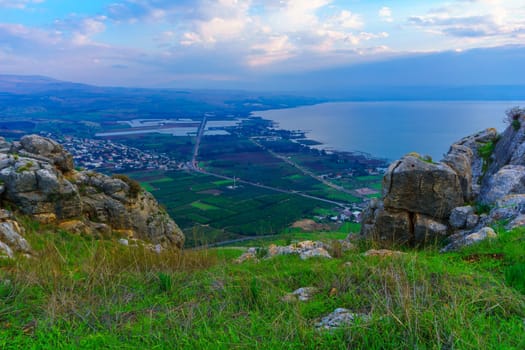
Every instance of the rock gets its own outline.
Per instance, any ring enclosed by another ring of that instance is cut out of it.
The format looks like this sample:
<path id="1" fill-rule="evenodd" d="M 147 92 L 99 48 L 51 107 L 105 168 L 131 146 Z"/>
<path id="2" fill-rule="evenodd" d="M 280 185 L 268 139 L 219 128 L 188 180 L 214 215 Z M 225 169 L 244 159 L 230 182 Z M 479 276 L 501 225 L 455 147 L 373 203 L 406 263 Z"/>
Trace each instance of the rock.
<path id="1" fill-rule="evenodd" d="M 448 227 L 444 224 L 427 216 L 422 214 L 416 213 L 413 220 L 413 245 L 422 245 L 439 242 L 448 236 Z"/>
<path id="2" fill-rule="evenodd" d="M 486 172 L 486 177 L 489 178 L 496 174 L 500 169 L 506 165 L 518 165 L 525 166 L 525 125 L 522 121 L 520 130 L 516 130 L 510 125 L 501 135 L 495 146 L 492 159 L 493 160 Z"/>
<path id="3" fill-rule="evenodd" d="M 278 246 L 274 244 L 270 245 L 264 258 L 271 258 L 280 255 L 287 255 L 294 254 L 299 255 L 302 260 L 317 257 L 332 258 L 326 249 L 324 243 L 317 241 L 309 241 L 303 241 L 287 246 Z M 257 254 L 257 248 L 251 247 L 240 257 L 234 261 L 238 263 L 241 263 L 247 260 L 256 260 Z"/>
<path id="4" fill-rule="evenodd" d="M 304 260 L 317 257 L 327 258 L 331 259 L 332 258 L 326 249 L 322 248 L 315 248 L 307 250 L 301 252 L 299 257 L 303 260 Z"/>
<path id="5" fill-rule="evenodd" d="M 14 256 L 14 254 L 12 250 L 8 245 L 1 241 L 0 242 L 0 258 L 13 258 Z"/>
<path id="6" fill-rule="evenodd" d="M 470 201 L 472 198 L 472 163 L 474 156 L 472 149 L 464 145 L 455 144 L 452 145 L 443 162 L 448 165 L 458 174 L 464 201 Z"/>
<path id="7" fill-rule="evenodd" d="M 466 221 L 465 226 L 467 229 L 471 229 L 477 226 L 480 221 L 480 216 L 476 214 L 472 213 L 468 215 Z"/>
<path id="8" fill-rule="evenodd" d="M 32 252 L 29 244 L 22 236 L 24 232 L 23 228 L 19 225 L 17 221 L 11 220 L 7 220 L 0 223 L 0 240 L 9 245 L 11 249 L 18 252 L 28 253 Z"/>
<path id="9" fill-rule="evenodd" d="M 288 246 L 278 246 L 274 244 L 271 244 L 268 249 L 268 253 L 267 256 L 270 257 L 281 255 L 294 254 L 298 253 L 298 251 L 296 247 L 292 245 Z"/>
<path id="10" fill-rule="evenodd" d="M 452 210 L 450 215 L 449 222 L 452 227 L 458 229 L 465 228 L 467 223 L 467 219 L 469 216 L 474 214 L 474 208 L 471 206 L 464 206 L 460 207 L 457 207 Z"/>
<path id="11" fill-rule="evenodd" d="M 239 263 L 243 263 L 246 261 L 257 261 L 256 252 L 257 254 L 257 248 L 253 247 L 249 247 L 247 251 L 243 253 L 240 257 L 234 260 L 234 263 L 241 264 Z"/>
<path id="12" fill-rule="evenodd" d="M 381 207 L 380 207 L 373 212 L 372 224 L 368 226 L 365 222 L 363 225 L 362 232 L 366 237 L 388 244 L 397 243 L 401 244 L 410 242 L 411 221 L 410 214 L 405 211 L 392 210 L 388 211 Z"/>
<path id="13" fill-rule="evenodd" d="M 366 257 L 370 257 L 371 256 L 384 258 L 382 257 L 399 257 L 407 254 L 403 252 L 384 249 L 374 250 L 376 249 L 371 249 L 364 253 L 365 258 Z"/>
<path id="14" fill-rule="evenodd" d="M 286 302 L 305 301 L 309 301 L 313 296 L 319 292 L 318 288 L 312 287 L 303 287 L 296 290 L 291 293 L 285 295 L 282 299 L 282 300 Z"/>
<path id="15" fill-rule="evenodd" d="M 3 256 L 9 258 L 14 258 L 15 252 L 28 255 L 31 254 L 31 248 L 29 244 L 23 236 L 24 230 L 15 219 L 11 212 L 0 208 L 0 251 Z"/>
<path id="16" fill-rule="evenodd" d="M 487 180 L 486 184 L 482 189 L 480 201 L 487 204 L 492 204 L 506 196 L 513 194 L 521 194 L 525 193 L 525 166 L 519 165 L 507 165 L 503 167 L 496 173 Z"/>
<path id="17" fill-rule="evenodd" d="M 470 197 L 473 199 L 479 195 L 480 187 L 479 185 L 484 174 L 483 167 L 484 161 L 479 154 L 479 148 L 489 142 L 495 142 L 499 136 L 497 130 L 492 128 L 487 129 L 466 137 L 454 143 L 445 157 L 443 161 L 448 164 L 457 172 L 460 177 L 460 181 L 463 189 L 468 180 L 468 169 L 463 168 L 466 164 L 465 160 L 461 157 L 457 160 L 458 153 L 470 157 L 470 171 L 472 178 L 470 182 L 471 184 L 471 189 L 466 191 L 471 193 Z M 470 149 L 472 153 L 469 152 L 465 153 L 465 149 L 463 147 Z M 465 201 L 469 201 L 471 199 L 465 199 Z"/>
<path id="18" fill-rule="evenodd" d="M 8 151 L 10 149 L 11 145 L 10 143 L 6 141 L 4 137 L 0 137 L 0 151 Z"/>
<path id="19" fill-rule="evenodd" d="M 73 158 L 62 146 L 53 140 L 36 135 L 28 135 L 21 138 L 20 142 L 23 151 L 50 159 L 55 166 L 61 171 L 66 173 L 74 169 Z"/>
<path id="20" fill-rule="evenodd" d="M 334 329 L 352 325 L 354 323 L 359 321 L 366 322 L 370 320 L 370 316 L 363 314 L 353 313 L 349 310 L 344 308 L 337 308 L 330 314 L 322 318 L 320 322 L 316 323 L 315 327 L 320 330 L 332 330 Z"/>
<path id="21" fill-rule="evenodd" d="M 33 216 L 33 219 L 41 223 L 46 224 L 53 224 L 57 222 L 57 219 L 56 214 L 52 213 L 43 213 L 39 214 L 35 213 Z"/>
<path id="22" fill-rule="evenodd" d="M 442 249 L 441 248 L 441 252 L 447 252 L 451 251 L 480 242 L 486 239 L 491 238 L 495 238 L 497 235 L 493 229 L 489 227 L 485 227 L 480 230 L 476 232 L 472 233 L 467 233 L 458 237 L 453 239 L 453 241 Z"/>
<path id="23" fill-rule="evenodd" d="M 490 221 L 511 220 L 521 214 L 525 214 L 525 194 L 516 194 L 514 195 L 509 195 L 502 198 L 497 201 L 494 208 L 490 212 Z"/>
<path id="24" fill-rule="evenodd" d="M 507 223 L 506 229 L 509 230 L 519 227 L 521 227 L 525 226 L 525 214 L 521 214 L 515 218 L 508 224 Z"/>
<path id="25" fill-rule="evenodd" d="M 118 241 L 121 245 L 128 246 L 129 246 L 129 241 L 126 239 L 121 238 L 121 239 L 118 240 Z"/>
<path id="26" fill-rule="evenodd" d="M 392 163 L 385 174 L 383 181 L 384 207 L 389 209 L 392 208 L 425 214 L 434 218 L 448 218 L 451 210 L 456 207 L 460 206 L 464 203 L 463 194 L 460 183 L 459 177 L 451 167 L 442 163 L 435 164 L 426 162 L 417 157 L 408 155 L 396 162 Z"/>

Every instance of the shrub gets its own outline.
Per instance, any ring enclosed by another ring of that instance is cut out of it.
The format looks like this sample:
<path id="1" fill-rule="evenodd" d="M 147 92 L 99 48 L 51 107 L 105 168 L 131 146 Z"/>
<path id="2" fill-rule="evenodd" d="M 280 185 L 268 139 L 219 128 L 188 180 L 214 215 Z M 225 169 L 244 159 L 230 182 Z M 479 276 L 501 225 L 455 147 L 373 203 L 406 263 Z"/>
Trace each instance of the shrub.
<path id="1" fill-rule="evenodd" d="M 138 195 L 142 190 L 140 184 L 136 181 L 123 174 L 113 174 L 112 178 L 121 180 L 122 181 L 126 183 L 129 187 L 129 193 L 132 198 L 136 198 Z"/>
<path id="2" fill-rule="evenodd" d="M 506 116 L 505 121 L 509 123 L 513 128 L 515 130 L 519 130 L 521 126 L 521 119 L 525 117 L 525 109 L 522 109 L 517 106 L 515 106 L 505 112 Z"/>

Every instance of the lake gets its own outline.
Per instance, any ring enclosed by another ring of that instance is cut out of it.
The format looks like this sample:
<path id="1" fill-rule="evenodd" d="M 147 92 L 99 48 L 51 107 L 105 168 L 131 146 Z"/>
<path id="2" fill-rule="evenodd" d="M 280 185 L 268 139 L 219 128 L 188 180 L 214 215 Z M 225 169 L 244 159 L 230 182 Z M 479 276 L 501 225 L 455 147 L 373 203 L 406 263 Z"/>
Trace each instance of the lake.
<path id="1" fill-rule="evenodd" d="M 330 103 L 287 109 L 271 110 L 252 113 L 256 115 L 277 122 L 281 129 L 298 130 L 307 131 L 307 138 L 324 143 L 320 148 L 344 151 L 362 151 L 378 157 L 394 160 L 411 151 L 431 156 L 435 160 L 440 160 L 447 151 L 452 143 L 477 131 L 492 127 L 502 131 L 505 127 L 504 119 L 506 110 L 517 105 L 525 106 L 525 102 L 501 101 L 455 101 L 451 102 L 397 101 L 395 102 L 354 102 Z"/>

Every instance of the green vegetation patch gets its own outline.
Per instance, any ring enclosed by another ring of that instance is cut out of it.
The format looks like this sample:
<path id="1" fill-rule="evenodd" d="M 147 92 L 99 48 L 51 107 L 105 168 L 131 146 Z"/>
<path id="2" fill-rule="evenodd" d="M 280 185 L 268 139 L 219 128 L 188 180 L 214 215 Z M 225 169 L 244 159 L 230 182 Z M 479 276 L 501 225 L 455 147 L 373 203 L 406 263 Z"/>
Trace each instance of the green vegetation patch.
<path id="1" fill-rule="evenodd" d="M 219 208 L 215 206 L 198 201 L 197 201 L 190 204 L 191 206 L 205 211 L 210 210 L 218 210 Z"/>
<path id="2" fill-rule="evenodd" d="M 155 184 L 161 183 L 172 182 L 173 180 L 172 178 L 168 177 L 162 177 L 164 178 L 157 179 L 150 181 L 150 183 Z"/>
<path id="3" fill-rule="evenodd" d="M 152 186 L 151 185 L 151 184 L 147 182 L 141 182 L 140 184 L 143 189 L 148 192 L 153 192 L 151 191 L 157 190 Z"/>
<path id="4" fill-rule="evenodd" d="M 453 254 L 439 254 L 437 247 L 419 251 L 407 251 L 405 256 L 384 258 L 362 256 L 371 244 L 365 241 L 339 258 L 302 260 L 295 256 L 281 256 L 255 263 L 231 264 L 244 251 L 233 247 L 180 252 L 168 250 L 158 254 L 143 247 L 123 246 L 114 241 L 96 241 L 91 238 L 51 231 L 37 225 L 26 226 L 27 237 L 35 250 L 36 259 L 5 260 L 0 267 L 0 349 L 51 349 L 74 348 L 105 349 L 253 349 L 525 349 L 523 321 L 525 314 L 525 296 L 507 278 L 506 269 L 517 269 L 509 275 L 518 276 L 522 268 L 511 268 L 524 260 L 524 230 L 500 231 L 498 238 Z M 332 331 L 319 331 L 314 326 L 321 318 L 341 307 L 370 317 L 369 321 L 360 321 Z M 284 302 L 283 296 L 301 287 L 314 286 L 320 291 L 307 302 Z"/>

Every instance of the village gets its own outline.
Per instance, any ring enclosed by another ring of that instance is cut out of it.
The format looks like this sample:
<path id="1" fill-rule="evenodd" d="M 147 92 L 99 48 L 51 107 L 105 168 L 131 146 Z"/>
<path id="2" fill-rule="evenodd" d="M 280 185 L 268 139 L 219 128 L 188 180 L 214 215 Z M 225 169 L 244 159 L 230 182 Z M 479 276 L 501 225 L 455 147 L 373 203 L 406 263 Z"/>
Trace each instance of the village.
<path id="1" fill-rule="evenodd" d="M 66 136 L 61 137 L 47 132 L 44 136 L 56 139 L 73 155 L 74 161 L 77 167 L 105 172 L 112 172 L 135 170 L 172 170 L 180 168 L 182 163 L 172 159 L 166 154 L 143 150 L 105 139 L 95 139 Z"/>

